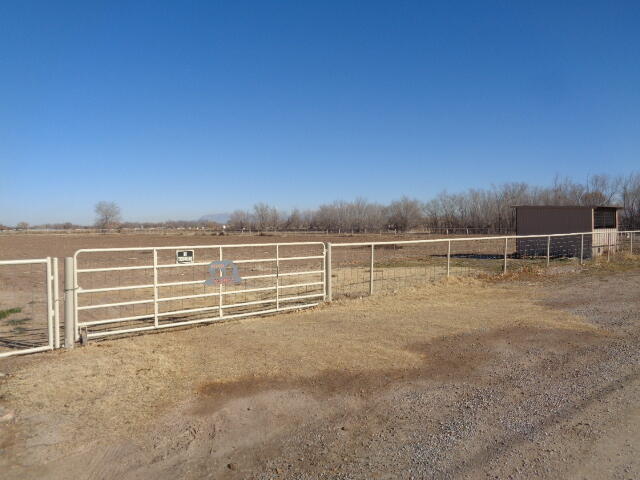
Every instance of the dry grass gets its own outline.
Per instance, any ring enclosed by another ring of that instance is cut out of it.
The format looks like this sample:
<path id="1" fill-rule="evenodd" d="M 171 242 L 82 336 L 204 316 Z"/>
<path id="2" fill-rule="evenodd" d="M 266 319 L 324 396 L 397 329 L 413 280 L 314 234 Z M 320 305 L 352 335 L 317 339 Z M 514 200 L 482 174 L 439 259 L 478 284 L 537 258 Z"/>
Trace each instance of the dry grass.
<path id="1" fill-rule="evenodd" d="M 202 385 L 223 384 L 251 379 L 305 379 L 331 371 L 354 372 L 414 367 L 425 362 L 424 356 L 407 346 L 459 333 L 519 326 L 526 327 L 583 330 L 594 330 L 576 317 L 540 306 L 534 302 L 535 291 L 502 285 L 490 285 L 483 281 L 454 278 L 442 283 L 359 300 L 339 300 L 330 305 L 298 313 L 242 320 L 190 329 L 96 343 L 68 352 L 60 351 L 29 357 L 11 359 L 7 364 L 13 373 L 9 381 L 2 384 L 2 398 L 24 419 L 48 418 L 49 428 L 54 428 L 62 438 L 73 438 L 73 444 L 65 444 L 65 448 L 95 442 L 95 429 L 103 432 L 100 442 L 111 436 L 131 435 L 170 408 L 197 395 Z M 64 448 L 59 447 L 55 455 L 63 454 Z"/>

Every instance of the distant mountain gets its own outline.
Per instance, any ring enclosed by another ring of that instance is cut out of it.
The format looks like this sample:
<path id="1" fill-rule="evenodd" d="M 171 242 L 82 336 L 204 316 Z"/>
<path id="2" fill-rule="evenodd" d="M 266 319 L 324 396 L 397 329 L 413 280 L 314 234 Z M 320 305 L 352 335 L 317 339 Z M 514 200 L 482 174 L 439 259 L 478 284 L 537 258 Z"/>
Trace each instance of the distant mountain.
<path id="1" fill-rule="evenodd" d="M 225 224 L 228 223 L 228 222 L 230 215 L 229 213 L 218 213 L 216 214 L 211 214 L 205 215 L 199 218 L 199 221 L 211 221 L 216 222 L 221 224 Z"/>

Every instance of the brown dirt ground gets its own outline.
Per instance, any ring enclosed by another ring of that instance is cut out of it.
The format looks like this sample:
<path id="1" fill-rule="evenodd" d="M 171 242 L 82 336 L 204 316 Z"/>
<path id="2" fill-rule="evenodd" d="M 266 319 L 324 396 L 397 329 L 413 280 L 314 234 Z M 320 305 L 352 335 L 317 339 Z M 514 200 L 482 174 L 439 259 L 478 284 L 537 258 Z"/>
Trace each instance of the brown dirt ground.
<path id="1" fill-rule="evenodd" d="M 47 478 L 492 478 L 640 478 L 640 369 L 640 269 L 637 262 L 620 268 L 610 266 L 550 278 L 524 274 L 504 282 L 458 279 L 364 299 L 343 300 L 313 310 L 95 343 L 82 348 L 3 360 L 0 367 L 0 407 L 15 414 L 15 420 L 0 423 L 0 470 L 6 479 Z"/>
<path id="2" fill-rule="evenodd" d="M 72 256 L 79 248 L 108 248 L 189 245 L 207 245 L 259 243 L 296 242 L 353 242 L 406 240 L 444 238 L 440 235 L 346 234 L 339 235 L 335 234 L 326 235 L 322 234 L 305 235 L 301 234 L 227 235 L 205 234 L 191 232 L 182 234 L 174 233 L 107 233 L 103 234 L 91 233 L 65 233 L 55 234 L 51 233 L 25 234 L 16 233 L 0 234 L 0 259 L 39 258 L 49 256 L 56 257 Z M 453 235 L 445 238 L 454 238 Z"/>

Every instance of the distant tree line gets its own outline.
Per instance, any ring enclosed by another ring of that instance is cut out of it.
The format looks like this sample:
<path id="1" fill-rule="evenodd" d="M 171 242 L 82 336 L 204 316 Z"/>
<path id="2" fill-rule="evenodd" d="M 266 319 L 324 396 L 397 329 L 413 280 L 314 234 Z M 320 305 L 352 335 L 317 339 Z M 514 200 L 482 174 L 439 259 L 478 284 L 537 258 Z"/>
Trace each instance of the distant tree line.
<path id="1" fill-rule="evenodd" d="M 543 187 L 530 185 L 526 183 L 508 183 L 485 189 L 471 189 L 458 193 L 441 192 L 432 199 L 425 201 L 405 196 L 386 205 L 368 201 L 363 198 L 347 201 L 339 200 L 308 210 L 294 209 L 286 212 L 266 203 L 258 203 L 250 210 L 236 210 L 231 214 L 226 226 L 227 230 L 242 231 L 320 231 L 361 233 L 393 230 L 397 231 L 426 230 L 433 231 L 466 229 L 471 232 L 501 233 L 515 230 L 514 205 L 546 205 L 621 206 L 620 218 L 622 227 L 626 229 L 640 229 L 640 173 L 632 173 L 625 176 L 613 176 L 602 174 L 591 176 L 582 184 L 566 178 L 556 177 L 551 186 Z M 102 201 L 95 205 L 96 220 L 93 227 L 103 230 L 122 229 L 203 229 L 222 230 L 224 225 L 208 220 L 182 220 L 159 222 L 122 222 L 120 207 L 114 202 Z M 20 230 L 45 228 L 64 230 L 87 228 L 69 223 L 45 224 L 30 227 L 26 222 L 21 222 L 15 226 Z"/>
<path id="2" fill-rule="evenodd" d="M 231 214 L 228 225 L 231 230 L 256 230 L 265 231 L 288 230 L 326 230 L 334 232 L 371 232 L 385 230 L 409 231 L 416 229 L 466 229 L 493 232 L 515 231 L 514 205 L 542 205 L 621 206 L 621 225 L 626 228 L 640 228 L 640 173 L 634 173 L 627 176 L 616 177 L 603 174 L 591 176 L 585 183 L 578 183 L 566 178 L 556 178 L 551 186 L 545 187 L 533 186 L 526 183 L 508 183 L 486 189 L 472 189 L 459 193 L 449 193 L 445 191 L 425 202 L 415 198 L 403 197 L 386 205 L 369 202 L 361 197 L 351 201 L 337 201 L 321 205 L 316 209 L 302 211 L 295 209 L 288 213 L 264 203 L 256 204 L 252 210 L 236 210 Z"/>

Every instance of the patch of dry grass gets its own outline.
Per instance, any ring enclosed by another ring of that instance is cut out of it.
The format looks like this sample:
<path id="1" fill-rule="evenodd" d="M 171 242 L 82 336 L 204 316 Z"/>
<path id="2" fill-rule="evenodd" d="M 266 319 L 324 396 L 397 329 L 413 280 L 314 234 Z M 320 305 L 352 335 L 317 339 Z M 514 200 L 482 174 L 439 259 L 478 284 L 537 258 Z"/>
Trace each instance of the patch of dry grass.
<path id="1" fill-rule="evenodd" d="M 353 300 L 340 300 L 308 311 L 235 321 L 189 329 L 93 343 L 86 347 L 12 360 L 13 374 L 2 386 L 2 397 L 25 419 L 45 416 L 55 419 L 54 426 L 62 435 L 74 436 L 76 442 L 92 442 L 92 429 L 82 429 L 81 425 L 89 424 L 107 434 L 127 435 L 142 427 L 166 410 L 197 395 L 201 384 L 212 382 L 231 382 L 250 377 L 266 377 L 306 378 L 328 371 L 355 372 L 394 368 L 412 368 L 426 360 L 408 346 L 455 334 L 518 326 L 557 329 L 594 330 L 591 326 L 568 314 L 545 308 L 533 302 L 537 292 L 529 288 L 491 284 L 477 279 L 451 278 L 446 281 L 389 294 Z"/>

